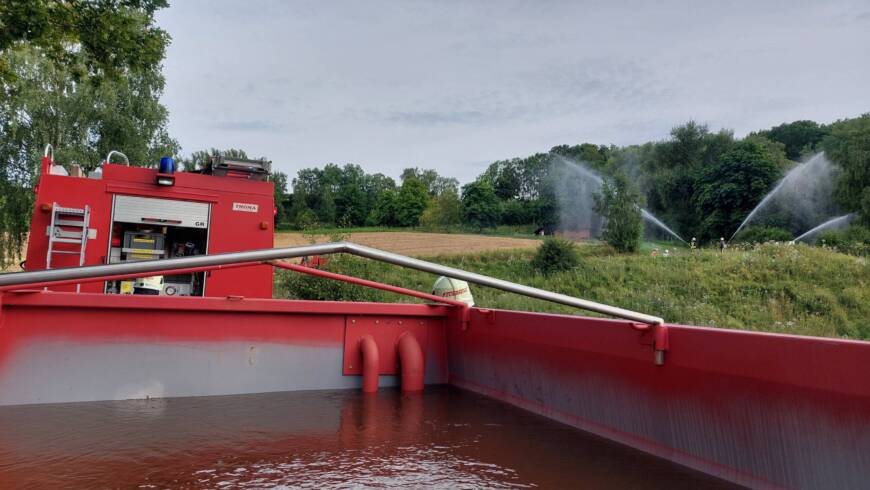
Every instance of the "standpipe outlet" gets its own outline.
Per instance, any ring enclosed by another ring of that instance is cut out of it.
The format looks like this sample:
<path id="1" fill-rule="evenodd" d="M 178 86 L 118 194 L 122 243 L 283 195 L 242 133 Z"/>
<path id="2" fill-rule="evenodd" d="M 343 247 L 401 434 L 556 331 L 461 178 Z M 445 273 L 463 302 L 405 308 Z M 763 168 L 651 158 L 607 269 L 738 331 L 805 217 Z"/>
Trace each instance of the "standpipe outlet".
<path id="1" fill-rule="evenodd" d="M 377 344 L 371 335 L 365 335 L 359 339 L 359 344 L 362 357 L 362 372 L 363 376 L 362 391 L 365 393 L 373 393 L 377 392 L 379 384 L 379 373 L 380 365 L 379 352 Z"/>
<path id="2" fill-rule="evenodd" d="M 419 343 L 415 337 L 409 332 L 404 332 L 399 338 L 397 344 L 397 348 L 401 372 L 401 388 L 403 392 L 413 392 L 422 391 L 424 386 L 424 364 L 423 353 Z"/>

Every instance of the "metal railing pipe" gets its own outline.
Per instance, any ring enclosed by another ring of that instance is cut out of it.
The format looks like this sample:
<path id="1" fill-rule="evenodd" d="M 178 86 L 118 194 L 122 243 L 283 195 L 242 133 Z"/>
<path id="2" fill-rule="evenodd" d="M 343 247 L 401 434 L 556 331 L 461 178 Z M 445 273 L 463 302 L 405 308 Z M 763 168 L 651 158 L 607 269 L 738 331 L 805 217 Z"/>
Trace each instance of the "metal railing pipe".
<path id="1" fill-rule="evenodd" d="M 296 272 L 339 281 L 360 286 L 418 298 L 464 308 L 469 307 L 466 303 L 459 301 L 413 290 L 391 285 L 340 274 L 300 265 L 292 264 L 281 261 L 272 261 L 267 263 L 275 267 Z"/>
<path id="2" fill-rule="evenodd" d="M 125 161 L 127 166 L 130 166 L 130 162 L 128 157 L 123 153 L 119 151 L 115 150 L 111 150 L 107 155 L 105 162 L 106 163 L 111 163 L 111 157 L 112 157 L 114 153 L 124 158 Z"/>
<path id="3" fill-rule="evenodd" d="M 217 254 L 71 268 L 0 274 L 0 289 L 8 290 L 10 286 L 19 286 L 125 274 L 154 273 L 184 268 L 205 267 L 242 262 L 268 261 L 314 255 L 323 255 L 339 253 L 347 253 L 383 262 L 454 278 L 501 290 L 616 317 L 653 325 L 662 324 L 663 320 L 658 317 L 519 284 L 355 244 L 346 242 L 337 242 L 296 247 L 258 250 Z"/>
<path id="4" fill-rule="evenodd" d="M 355 255 L 414 269 L 441 275 L 521 295 L 591 311 L 648 324 L 660 324 L 664 323 L 662 318 L 553 292 L 486 276 L 384 251 L 347 242 L 347 252 Z"/>

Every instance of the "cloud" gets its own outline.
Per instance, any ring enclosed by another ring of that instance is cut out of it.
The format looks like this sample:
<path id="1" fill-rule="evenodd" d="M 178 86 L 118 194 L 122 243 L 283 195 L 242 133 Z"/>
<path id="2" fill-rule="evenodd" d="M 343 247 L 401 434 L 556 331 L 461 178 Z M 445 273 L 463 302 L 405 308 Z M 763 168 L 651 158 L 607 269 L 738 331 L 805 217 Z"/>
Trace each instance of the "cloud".
<path id="1" fill-rule="evenodd" d="M 486 120 L 487 116 L 483 112 L 477 111 L 460 111 L 438 112 L 393 112 L 387 115 L 386 119 L 391 122 L 402 124 L 406 124 L 424 126 L 429 126 L 447 124 L 478 124 Z"/>
<path id="2" fill-rule="evenodd" d="M 271 121 L 263 120 L 241 120 L 239 121 L 217 121 L 206 125 L 207 128 L 223 131 L 260 132 L 276 132 L 282 130 L 283 125 Z"/>
<path id="3" fill-rule="evenodd" d="M 825 122 L 866 112 L 870 104 L 868 50 L 870 12 L 862 1 L 792 2 L 695 3 L 684 0 L 662 0 L 658 3 L 485 1 L 481 2 L 319 2 L 307 0 L 266 3 L 255 8 L 240 4 L 189 0 L 160 11 L 158 21 L 173 37 L 165 63 L 167 84 L 163 100 L 171 113 L 170 130 L 185 148 L 231 146 L 274 158 L 277 167 L 293 175 L 299 168 L 336 161 L 357 163 L 370 172 L 382 172 L 396 177 L 407 164 L 436 169 L 466 182 L 476 177 L 489 160 L 526 156 L 564 143 L 631 144 L 666 138 L 671 128 L 690 119 L 706 122 L 712 129 L 731 128 L 739 135 L 792 120 L 809 119 Z M 213 32 L 234 32 L 234 36 L 215 36 Z"/>

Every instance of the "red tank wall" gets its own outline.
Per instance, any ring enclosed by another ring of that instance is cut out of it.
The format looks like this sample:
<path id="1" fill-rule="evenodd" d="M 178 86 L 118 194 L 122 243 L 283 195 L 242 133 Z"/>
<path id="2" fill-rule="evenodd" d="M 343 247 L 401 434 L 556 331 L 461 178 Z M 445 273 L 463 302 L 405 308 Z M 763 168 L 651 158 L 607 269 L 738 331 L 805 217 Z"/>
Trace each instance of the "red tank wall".
<path id="1" fill-rule="evenodd" d="M 625 321 L 503 311 L 484 312 L 474 308 L 466 331 L 457 323 L 448 324 L 448 361 L 451 383 L 496 398 L 667 459 L 747 486 L 765 488 L 858 488 L 866 486 L 870 457 L 870 384 L 865 376 L 870 370 L 870 342 L 849 341 L 675 325 L 668 325 L 670 347 L 663 366 L 655 366 L 649 336 L 636 331 Z"/>
<path id="2" fill-rule="evenodd" d="M 44 231 L 50 224 L 51 212 L 41 210 L 41 205 L 55 202 L 64 207 L 83 208 L 86 204 L 91 207 L 90 227 L 97 230 L 97 237 L 87 243 L 85 265 L 95 265 L 107 263 L 113 194 L 204 202 L 212 204 L 209 236 L 208 253 L 213 254 L 236 251 L 272 248 L 274 239 L 273 220 L 273 183 L 189 173 L 175 173 L 175 186 L 157 186 L 155 182 L 157 171 L 153 169 L 108 164 L 103 166 L 103 179 L 93 179 L 46 174 L 41 177 L 31 223 L 31 233 L 28 243 L 26 270 L 40 270 L 45 268 L 48 239 Z M 206 281 L 206 296 L 240 295 L 250 297 L 272 298 L 272 268 L 268 266 L 213 272 Z M 53 255 L 52 268 L 78 266 L 78 257 L 74 255 Z M 233 203 L 257 204 L 257 212 L 233 211 Z M 81 285 L 82 292 L 103 292 L 102 282 Z M 75 285 L 50 288 L 62 291 L 75 291 Z M 260 226 L 266 224 L 265 230 Z"/>

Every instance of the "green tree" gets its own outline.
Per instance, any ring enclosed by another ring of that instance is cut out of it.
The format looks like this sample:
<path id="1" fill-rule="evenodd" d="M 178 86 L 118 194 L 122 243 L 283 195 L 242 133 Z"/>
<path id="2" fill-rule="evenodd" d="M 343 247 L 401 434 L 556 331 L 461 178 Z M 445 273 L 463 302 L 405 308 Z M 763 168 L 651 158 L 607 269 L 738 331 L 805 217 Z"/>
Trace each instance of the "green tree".
<path id="1" fill-rule="evenodd" d="M 390 189 L 391 190 L 385 190 L 378 194 L 376 201 L 367 219 L 367 224 L 371 226 L 399 226 L 397 217 L 398 191 Z"/>
<path id="2" fill-rule="evenodd" d="M 215 148 L 211 148 L 207 150 L 201 150 L 193 152 L 189 157 L 180 159 L 180 162 L 183 166 L 185 170 L 190 171 L 204 168 L 208 165 L 212 158 L 222 156 L 232 158 L 249 159 L 248 155 L 244 150 L 232 148 L 222 150 Z M 260 159 L 267 160 L 265 157 Z"/>
<path id="3" fill-rule="evenodd" d="M 605 219 L 604 231 L 601 238 L 620 252 L 634 252 L 638 250 L 642 232 L 641 199 L 640 194 L 631 187 L 627 178 L 619 173 L 616 177 L 603 182 L 599 193 L 595 195 L 595 211 Z"/>
<path id="4" fill-rule="evenodd" d="M 407 178 L 403 183 L 399 191 L 396 206 L 396 220 L 400 226 L 417 226 L 421 216 L 427 205 L 429 197 L 428 189 L 422 182 L 415 178 Z"/>
<path id="5" fill-rule="evenodd" d="M 288 200 L 289 196 L 287 192 L 287 182 L 288 178 L 286 174 L 279 171 L 271 172 L 270 179 L 274 185 L 274 200 L 276 212 L 275 214 L 274 221 L 275 225 L 278 225 L 282 223 L 286 220 L 286 210 L 285 206 Z"/>
<path id="6" fill-rule="evenodd" d="M 336 205 L 334 196 L 338 191 L 339 185 L 340 167 L 328 163 L 323 169 L 310 168 L 298 170 L 297 177 L 293 179 L 294 201 L 296 208 L 294 216 L 307 209 L 311 209 L 317 217 L 317 222 L 322 225 L 334 225 L 336 221 Z"/>
<path id="7" fill-rule="evenodd" d="M 396 188 L 395 180 L 380 173 L 374 174 L 366 174 L 363 178 L 364 207 L 365 222 L 368 223 L 368 219 L 372 211 L 376 204 L 378 196 L 383 192 L 388 191 L 394 191 Z"/>
<path id="8" fill-rule="evenodd" d="M 770 189 L 781 175 L 775 159 L 758 140 L 748 139 L 735 144 L 733 148 L 722 155 L 717 165 L 706 166 L 698 177 L 697 193 L 694 199 L 696 211 L 702 218 L 700 230 L 697 234 L 702 240 L 713 239 L 723 236 L 727 237 L 736 230 L 742 221 Z"/>
<path id="9" fill-rule="evenodd" d="M 764 131 L 760 131 L 758 134 L 774 141 L 782 143 L 784 145 L 787 158 L 793 160 L 797 160 L 805 153 L 815 151 L 815 147 L 828 134 L 829 129 L 811 120 L 800 120 L 789 123 L 784 123 Z"/>
<path id="10" fill-rule="evenodd" d="M 678 230 L 680 234 L 691 234 L 699 227 L 702 217 L 689 205 L 696 193 L 697 178 L 707 166 L 715 165 L 719 155 L 728 150 L 734 141 L 732 133 L 724 130 L 712 134 L 707 126 L 690 121 L 685 124 L 674 128 L 668 141 L 661 142 L 655 145 L 653 157 L 645 164 L 644 170 L 648 180 L 644 185 L 648 192 L 648 201 L 652 212 Z"/>
<path id="11" fill-rule="evenodd" d="M 338 181 L 336 196 L 336 214 L 339 222 L 346 226 L 358 226 L 363 225 L 369 212 L 365 186 L 366 174 L 359 165 L 348 164 L 341 168 L 337 177 Z"/>
<path id="12" fill-rule="evenodd" d="M 859 212 L 861 219 L 866 225 L 870 226 L 870 112 L 859 117 L 837 122 L 831 125 L 831 134 L 823 140 L 822 146 L 829 158 L 842 169 L 837 185 L 838 191 L 836 196 L 839 202 L 846 210 Z"/>
<path id="13" fill-rule="evenodd" d="M 6 0 L 0 4 L 0 53 L 25 45 L 36 48 L 53 64 L 70 70 L 72 76 L 80 81 L 96 75 L 112 77 L 126 75 L 131 71 L 149 71 L 161 63 L 170 38 L 166 32 L 154 25 L 154 15 L 157 10 L 168 6 L 167 0 Z M 0 78 L 13 76 L 14 66 L 10 60 L 0 57 Z"/>
<path id="14" fill-rule="evenodd" d="M 476 181 L 464 186 L 462 190 L 462 209 L 463 219 L 465 223 L 478 229 L 479 230 L 497 225 L 501 212 L 499 199 L 493 188 L 488 182 L 482 181 Z"/>
<path id="15" fill-rule="evenodd" d="M 513 199 L 501 202 L 501 206 L 500 223 L 507 225 L 522 225 L 532 223 L 532 215 L 534 208 L 529 202 Z"/>
<path id="16" fill-rule="evenodd" d="M 400 177 L 403 182 L 408 179 L 415 178 L 424 184 L 430 196 L 437 196 L 446 191 L 451 191 L 458 192 L 458 180 L 454 178 L 442 176 L 432 169 L 421 169 L 415 167 L 404 169 Z"/>
<path id="17" fill-rule="evenodd" d="M 496 193 L 504 199 L 514 198 L 528 202 L 538 198 L 550 184 L 548 180 L 551 168 L 550 154 L 539 153 L 526 158 L 497 161 L 491 164 L 477 180 L 486 182 L 495 189 L 501 187 Z"/>
<path id="18" fill-rule="evenodd" d="M 53 145 L 57 162 L 79 164 L 86 170 L 94 169 L 110 150 L 120 150 L 129 156 L 132 164 L 157 162 L 161 156 L 178 154 L 178 143 L 169 137 L 166 126 L 167 111 L 159 102 L 164 86 L 160 65 L 169 36 L 153 24 L 153 13 L 166 2 L 156 1 L 10 1 L 0 3 L 0 158 L 3 163 L 0 173 L 0 264 L 16 257 L 27 229 L 42 148 L 48 143 Z"/>
<path id="19" fill-rule="evenodd" d="M 447 229 L 461 222 L 461 202 L 458 194 L 454 191 L 445 191 L 438 196 L 431 198 L 420 219 L 421 225 L 428 228 L 437 229 Z"/>
<path id="20" fill-rule="evenodd" d="M 321 168 L 307 168 L 299 170 L 293 182 L 293 208 L 289 214 L 294 217 L 306 209 L 312 210 L 317 214 L 319 222 L 324 225 L 359 226 L 368 223 L 374 225 L 388 225 L 377 221 L 382 220 L 392 221 L 395 216 L 394 211 L 386 212 L 383 201 L 381 209 L 377 212 L 373 212 L 379 197 L 383 192 L 396 190 L 395 180 L 380 174 L 367 175 L 360 165 L 348 164 L 341 166 L 330 163 Z"/>
<path id="21" fill-rule="evenodd" d="M 560 155 L 584 164 L 600 172 L 604 170 L 607 164 L 609 150 L 606 146 L 587 143 L 573 146 L 565 145 L 560 145 L 552 148 L 549 153 Z"/>
<path id="22" fill-rule="evenodd" d="M 502 170 L 496 178 L 493 184 L 496 195 L 503 200 L 509 200 L 519 196 L 521 189 L 521 176 L 519 170 L 516 165 L 509 164 L 504 166 Z"/>

